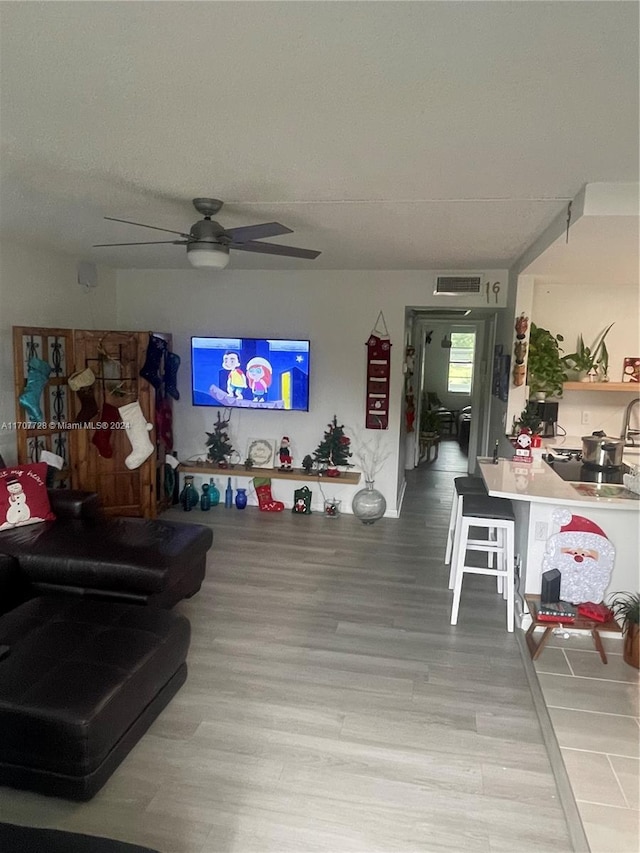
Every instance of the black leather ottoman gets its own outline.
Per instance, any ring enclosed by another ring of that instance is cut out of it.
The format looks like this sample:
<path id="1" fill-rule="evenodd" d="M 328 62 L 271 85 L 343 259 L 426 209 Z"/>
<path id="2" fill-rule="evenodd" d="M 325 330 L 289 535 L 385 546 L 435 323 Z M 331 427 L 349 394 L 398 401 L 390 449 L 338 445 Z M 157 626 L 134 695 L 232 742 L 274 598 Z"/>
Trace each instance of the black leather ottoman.
<path id="1" fill-rule="evenodd" d="M 78 593 L 141 604 L 170 608 L 183 598 L 192 596 L 199 590 L 206 573 L 206 556 L 213 539 L 212 529 L 201 525 L 167 521 L 162 519 L 112 518 L 98 515 L 94 518 L 59 518 L 54 521 L 14 528 L 0 533 L 0 552 L 15 556 L 25 577 L 36 592 L 48 594 Z"/>
<path id="2" fill-rule="evenodd" d="M 0 662 L 0 784 L 73 799 L 89 800 L 99 789 L 186 680 L 186 657 L 190 641 L 190 624 L 185 617 L 166 610 L 79 598 L 37 597 L 0 617 L 0 643 L 9 646 L 9 652 Z"/>

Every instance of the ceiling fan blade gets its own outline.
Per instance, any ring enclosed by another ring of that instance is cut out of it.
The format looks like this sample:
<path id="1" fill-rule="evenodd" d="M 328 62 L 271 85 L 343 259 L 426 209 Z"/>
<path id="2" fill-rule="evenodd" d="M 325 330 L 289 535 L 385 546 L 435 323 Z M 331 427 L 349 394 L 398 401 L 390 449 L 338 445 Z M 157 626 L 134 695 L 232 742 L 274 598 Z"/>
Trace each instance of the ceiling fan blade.
<path id="1" fill-rule="evenodd" d="M 248 226 L 226 229 L 224 233 L 226 236 L 230 237 L 233 242 L 238 243 L 270 237 L 293 233 L 292 230 L 276 222 L 266 223 Z"/>
<path id="2" fill-rule="evenodd" d="M 275 244 L 263 243 L 256 241 L 249 241 L 237 244 L 232 242 L 228 248 L 237 250 L 276 255 L 294 257 L 308 259 L 314 259 L 322 252 L 318 251 L 303 249 L 295 247 Z"/>
<path id="3" fill-rule="evenodd" d="M 189 236 L 189 235 L 183 232 L 175 231 L 173 230 L 145 224 L 117 218 L 106 216 L 105 215 L 104 219 L 138 226 L 161 231 L 169 233 L 177 234 L 185 238 Z"/>
<path id="4" fill-rule="evenodd" d="M 132 242 L 120 243 L 98 244 L 94 244 L 93 247 L 127 246 L 142 245 L 157 245 L 164 244 L 183 245 L 187 245 L 189 241 L 187 240 L 180 241 L 174 240 L 168 240 L 166 241 L 154 241 Z"/>

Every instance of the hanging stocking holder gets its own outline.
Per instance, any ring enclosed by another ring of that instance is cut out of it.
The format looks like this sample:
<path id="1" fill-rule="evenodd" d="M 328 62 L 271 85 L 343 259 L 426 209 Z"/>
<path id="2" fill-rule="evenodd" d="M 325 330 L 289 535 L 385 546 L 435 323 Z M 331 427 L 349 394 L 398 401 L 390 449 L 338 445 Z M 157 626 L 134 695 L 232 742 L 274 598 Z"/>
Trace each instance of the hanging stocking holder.
<path id="1" fill-rule="evenodd" d="M 367 342 L 367 378 L 366 413 L 365 420 L 367 429 L 388 429 L 388 424 L 391 346 L 389 335 L 382 311 L 381 310 Z"/>

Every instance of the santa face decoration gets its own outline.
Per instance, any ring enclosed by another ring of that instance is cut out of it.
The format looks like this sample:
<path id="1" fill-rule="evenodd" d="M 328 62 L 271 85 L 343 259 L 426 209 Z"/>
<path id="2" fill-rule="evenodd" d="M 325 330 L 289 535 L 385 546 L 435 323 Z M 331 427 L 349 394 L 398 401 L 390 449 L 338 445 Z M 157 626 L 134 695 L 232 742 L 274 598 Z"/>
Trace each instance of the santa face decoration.
<path id="1" fill-rule="evenodd" d="M 556 510 L 553 515 L 554 520 L 562 525 L 560 532 L 548 538 L 542 563 L 542 570 L 557 569 L 561 572 L 561 585 L 560 596 L 562 600 L 576 604 L 588 601 L 601 603 L 611 578 L 615 557 L 615 549 L 602 529 L 590 519 L 572 514 L 567 510 Z"/>

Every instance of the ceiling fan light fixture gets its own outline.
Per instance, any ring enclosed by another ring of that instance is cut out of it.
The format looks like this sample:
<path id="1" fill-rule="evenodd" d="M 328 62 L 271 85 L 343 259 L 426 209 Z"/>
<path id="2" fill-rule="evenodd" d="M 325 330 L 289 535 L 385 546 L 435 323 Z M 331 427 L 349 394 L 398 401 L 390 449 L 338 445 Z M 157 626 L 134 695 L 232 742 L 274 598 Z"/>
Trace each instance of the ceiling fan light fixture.
<path id="1" fill-rule="evenodd" d="M 189 262 L 194 268 L 223 269 L 228 266 L 230 258 L 228 248 L 218 245 L 214 246 L 210 244 L 192 244 L 187 246 L 187 255 Z"/>

